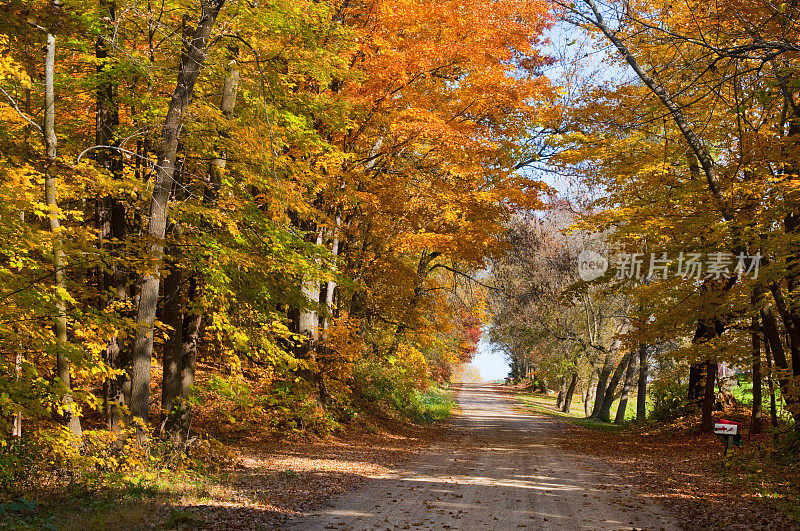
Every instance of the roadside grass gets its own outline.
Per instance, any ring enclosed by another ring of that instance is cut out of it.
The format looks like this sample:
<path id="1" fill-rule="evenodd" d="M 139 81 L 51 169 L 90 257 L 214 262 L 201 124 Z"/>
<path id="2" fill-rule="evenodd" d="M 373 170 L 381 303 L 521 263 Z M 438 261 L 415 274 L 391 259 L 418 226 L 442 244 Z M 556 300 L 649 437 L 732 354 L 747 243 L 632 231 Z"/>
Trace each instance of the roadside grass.
<path id="1" fill-rule="evenodd" d="M 0 505 L 0 527 L 24 530 L 44 529 L 73 530 L 141 529 L 151 527 L 172 529 L 184 527 L 188 524 L 177 525 L 186 511 L 180 506 L 207 503 L 212 500 L 220 502 L 235 501 L 225 487 L 226 473 L 167 470 L 147 470 L 137 477 L 122 478 L 115 481 L 104 480 L 101 485 L 87 478 L 79 478 L 61 489 L 57 485 L 26 495 L 32 500 L 21 507 L 13 502 Z"/>
<path id="2" fill-rule="evenodd" d="M 573 406 L 568 414 L 559 410 L 556 406 L 556 395 L 551 396 L 539 393 L 519 392 L 513 392 L 518 402 L 527 408 L 571 423 L 589 428 L 610 431 L 620 430 L 623 426 L 585 418 L 583 411 L 578 408 Z"/>
<path id="3" fill-rule="evenodd" d="M 443 420 L 449 418 L 452 414 L 456 404 L 453 394 L 446 388 L 435 385 L 431 385 L 426 391 L 414 390 L 409 397 L 409 406 L 407 412 L 408 416 L 413 420 L 417 422 L 434 422 Z"/>

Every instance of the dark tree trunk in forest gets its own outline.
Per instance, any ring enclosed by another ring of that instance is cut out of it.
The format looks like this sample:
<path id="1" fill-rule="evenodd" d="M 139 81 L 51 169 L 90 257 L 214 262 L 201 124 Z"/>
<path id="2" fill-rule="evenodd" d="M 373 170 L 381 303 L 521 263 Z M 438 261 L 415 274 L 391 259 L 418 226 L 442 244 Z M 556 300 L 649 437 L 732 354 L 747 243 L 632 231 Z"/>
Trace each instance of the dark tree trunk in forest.
<path id="1" fill-rule="evenodd" d="M 760 312 L 764 333 L 766 339 L 765 343 L 769 348 L 775 368 L 779 371 L 778 382 L 781 393 L 786 403 L 787 408 L 794 418 L 796 429 L 800 429 L 800 422 L 797 422 L 798 418 L 796 392 L 791 388 L 791 384 L 788 376 L 791 370 L 788 363 L 776 319 L 771 310 L 763 307 Z"/>
<path id="2" fill-rule="evenodd" d="M 178 252 L 173 245 L 167 248 L 170 266 L 170 270 L 164 281 L 164 293 L 163 322 L 171 328 L 163 345 L 161 410 L 163 415 L 169 415 L 175 405 L 175 401 L 180 397 L 183 348 L 183 308 L 182 291 L 183 275 L 178 260 Z M 179 232 L 178 226 L 172 224 L 173 230 Z"/>
<path id="3" fill-rule="evenodd" d="M 594 404 L 590 418 L 598 418 L 602 407 L 609 378 L 613 369 L 613 363 L 612 350 L 606 353 L 601 370 L 598 374 L 598 380 L 595 393 Z"/>
<path id="4" fill-rule="evenodd" d="M 181 385 L 180 394 L 182 401 L 186 402 L 189 398 L 190 392 L 194 384 L 197 354 L 197 348 L 202 317 L 201 309 L 195 306 L 198 298 L 198 282 L 196 277 L 192 277 L 189 282 L 187 293 L 187 310 L 184 314 L 182 338 L 181 379 Z"/>
<path id="5" fill-rule="evenodd" d="M 637 414 L 636 418 L 637 422 L 643 422 L 646 418 L 646 400 L 648 369 L 648 346 L 645 344 L 640 344 L 638 349 L 639 361 L 639 372 L 637 388 Z"/>
<path id="6" fill-rule="evenodd" d="M 702 412 L 700 431 L 708 434 L 713 429 L 712 412 L 715 398 L 714 387 L 716 380 L 717 363 L 710 359 L 700 363 L 694 363 L 690 367 L 688 398 L 700 407 Z M 719 336 L 724 332 L 724 325 L 719 319 L 698 321 L 693 343 L 700 344 Z M 709 369 L 713 370 L 713 373 L 709 373 Z"/>
<path id="7" fill-rule="evenodd" d="M 787 303 L 780 288 L 776 283 L 772 283 L 770 287 L 776 309 L 784 326 L 791 359 L 787 359 L 787 367 L 793 376 L 797 376 L 800 371 L 800 338 L 800 323 L 795 315 L 796 309 L 793 308 L 796 304 Z M 793 395 L 797 395 L 797 391 L 793 390 Z"/>
<path id="8" fill-rule="evenodd" d="M 168 202 L 172 187 L 179 136 L 195 83 L 205 59 L 206 49 L 211 32 L 224 0 L 203 0 L 201 16 L 187 51 L 181 55 L 177 85 L 170 102 L 162 131 L 162 142 L 157 165 L 148 221 L 147 235 L 153 240 L 148 249 L 149 271 L 141 278 L 138 311 L 136 320 L 137 328 L 134 342 L 131 381 L 131 415 L 141 423 L 140 429 L 146 427 L 149 405 L 150 366 L 153 349 L 153 332 L 160 285 L 160 263 L 163 256 L 168 210 Z"/>
<path id="9" fill-rule="evenodd" d="M 563 412 L 568 413 L 570 412 L 572 402 L 579 378 L 577 373 L 573 373 L 570 378 L 570 380 L 564 399 L 562 410 Z"/>
<path id="10" fill-rule="evenodd" d="M 558 409 L 562 409 L 565 397 L 566 389 L 566 376 L 561 376 L 559 380 L 559 389 L 556 402 L 556 406 Z"/>
<path id="11" fill-rule="evenodd" d="M 162 389 L 162 408 L 167 415 L 164 421 L 164 432 L 176 444 L 188 440 L 191 421 L 190 393 L 195 381 L 197 350 L 202 313 L 198 306 L 199 292 L 199 274 L 196 270 L 189 280 L 184 304 L 183 290 L 184 276 L 178 265 L 179 254 L 177 242 L 181 237 L 181 227 L 176 224 L 174 234 L 176 242 L 168 251 L 174 268 L 165 281 L 165 322 L 174 329 L 164 347 L 164 381 Z M 229 47 L 230 68 L 223 83 L 220 110 L 226 120 L 232 120 L 238 93 L 240 75 L 237 64 L 238 48 Z M 216 146 L 216 156 L 209 162 L 208 179 L 203 196 L 203 203 L 208 207 L 212 207 L 217 199 L 227 165 L 227 150 L 222 146 Z M 221 129 L 218 134 L 223 138 L 229 138 L 228 129 Z"/>
<path id="12" fill-rule="evenodd" d="M 784 391 L 784 396 L 791 395 L 786 404 L 795 419 L 795 429 L 800 431 L 800 410 L 797 405 L 800 400 L 798 395 L 797 382 L 800 378 L 800 307 L 796 302 L 800 293 L 800 246 L 797 242 L 800 235 L 800 211 L 796 195 L 792 194 L 789 204 L 792 209 L 784 218 L 785 233 L 789 236 L 786 263 L 786 279 L 789 302 L 784 301 L 780 286 L 773 281 L 771 288 L 776 306 L 790 340 L 789 344 L 791 355 L 788 365 L 793 377 L 792 385 Z M 790 86 L 787 79 L 782 76 L 778 76 L 784 100 L 783 111 L 787 119 L 786 139 L 789 145 L 795 145 L 800 137 L 800 109 L 795 99 L 796 88 Z M 782 172 L 784 177 L 793 180 L 797 185 L 799 168 L 794 157 L 784 153 L 786 160 L 795 160 L 785 164 Z"/>
<path id="13" fill-rule="evenodd" d="M 123 161 L 121 152 L 116 149 L 119 145 L 117 130 L 119 123 L 119 105 L 117 93 L 117 83 L 112 77 L 106 36 L 100 36 L 95 43 L 95 55 L 98 61 L 97 72 L 102 77 L 96 92 L 96 111 L 95 142 L 97 146 L 107 146 L 111 148 L 97 150 L 95 157 L 99 166 L 106 170 L 114 179 L 122 179 Z M 98 198 L 96 212 L 98 235 L 98 246 L 110 253 L 112 260 L 110 266 L 99 273 L 100 291 L 100 310 L 116 300 L 123 301 L 129 298 L 129 279 L 127 273 L 118 263 L 120 247 L 127 234 L 124 206 L 113 194 Z M 123 421 L 122 409 L 125 404 L 125 390 L 127 380 L 128 359 L 116 334 L 108 340 L 105 354 L 106 362 L 110 368 L 127 372 L 107 379 L 104 383 L 104 409 L 108 429 L 115 431 L 119 430 Z M 114 1 L 100 3 L 107 9 L 109 23 L 113 24 L 116 19 L 116 5 Z"/>
<path id="14" fill-rule="evenodd" d="M 617 366 L 604 392 L 601 406 L 596 417 L 595 418 L 604 422 L 610 422 L 610 411 L 615 398 L 615 391 L 628 365 L 628 359 L 634 355 L 629 352 L 624 356 Z"/>
<path id="15" fill-rule="evenodd" d="M 620 424 L 624 422 L 630 391 L 633 385 L 636 374 L 636 367 L 637 355 L 630 353 L 628 356 L 628 361 L 624 379 L 621 396 L 620 395 L 619 403 L 614 422 L 616 424 Z"/>
<path id="16" fill-rule="evenodd" d="M 709 433 L 713 431 L 713 420 L 712 416 L 715 399 L 715 388 L 717 373 L 717 363 L 712 361 L 707 361 L 706 365 L 704 385 L 704 397 L 702 405 L 702 416 L 700 430 L 703 433 Z"/>
<path id="17" fill-rule="evenodd" d="M 752 345 L 752 372 L 753 386 L 752 390 L 753 398 L 751 425 L 750 434 L 761 434 L 763 426 L 762 401 L 763 401 L 762 392 L 761 350 L 761 338 L 759 330 L 760 323 L 758 316 L 753 316 L 751 323 L 752 329 L 751 333 Z"/>
<path id="18" fill-rule="evenodd" d="M 689 368 L 688 393 L 688 398 L 690 402 L 698 403 L 704 395 L 703 375 L 704 367 L 704 363 L 692 363 Z"/>
<path id="19" fill-rule="evenodd" d="M 773 366 L 772 361 L 772 357 L 770 349 L 770 343 L 764 337 L 764 347 L 766 356 L 768 372 L 767 376 L 768 386 L 768 390 L 770 397 L 770 418 L 772 427 L 777 427 L 778 424 L 776 399 L 772 371 Z"/>

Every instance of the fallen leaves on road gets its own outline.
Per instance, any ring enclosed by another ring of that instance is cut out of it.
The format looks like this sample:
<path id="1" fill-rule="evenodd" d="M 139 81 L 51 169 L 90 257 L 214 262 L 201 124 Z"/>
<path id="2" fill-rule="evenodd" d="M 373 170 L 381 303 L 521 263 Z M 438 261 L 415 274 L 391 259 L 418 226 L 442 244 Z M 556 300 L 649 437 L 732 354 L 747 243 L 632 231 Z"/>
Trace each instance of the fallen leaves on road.
<path id="1" fill-rule="evenodd" d="M 381 477 L 389 471 L 389 467 L 409 457 L 429 445 L 441 428 L 434 426 L 394 425 L 392 429 L 373 434 L 353 433 L 344 436 L 313 440 L 265 441 L 258 436 L 235 443 L 232 462 L 223 466 L 221 476 L 225 479 L 199 496 L 193 493 L 182 496 L 167 511 L 179 510 L 188 513 L 186 520 L 201 522 L 204 529 L 261 529 L 274 526 L 284 519 L 317 504 L 335 494 L 352 488 L 366 478 Z"/>

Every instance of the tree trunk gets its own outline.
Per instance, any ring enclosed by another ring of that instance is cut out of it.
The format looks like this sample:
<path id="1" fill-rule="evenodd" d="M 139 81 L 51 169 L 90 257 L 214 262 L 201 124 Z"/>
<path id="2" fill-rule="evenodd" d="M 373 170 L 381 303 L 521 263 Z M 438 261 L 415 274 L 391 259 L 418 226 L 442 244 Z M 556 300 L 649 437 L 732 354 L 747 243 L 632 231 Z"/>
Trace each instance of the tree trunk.
<path id="1" fill-rule="evenodd" d="M 45 202 L 48 207 L 50 231 L 54 234 L 52 246 L 55 286 L 58 292 L 55 298 L 55 316 L 53 329 L 57 344 L 57 375 L 63 387 L 62 403 L 64 411 L 64 419 L 71 433 L 78 439 L 82 436 L 82 430 L 73 401 L 70 380 L 70 362 L 66 352 L 68 346 L 66 305 L 63 294 L 66 290 L 66 284 L 64 271 L 65 263 L 61 240 L 59 236 L 60 226 L 56 189 L 56 178 L 53 172 L 57 155 L 57 137 L 55 131 L 55 113 L 54 78 L 56 37 L 48 31 L 47 36 L 46 55 L 44 67 L 45 95 L 45 106 L 43 131 L 48 166 L 45 176 Z"/>
<path id="2" fill-rule="evenodd" d="M 646 418 L 646 400 L 648 369 L 648 364 L 647 353 L 648 348 L 646 344 L 640 344 L 638 352 L 639 356 L 639 372 L 637 392 L 637 414 L 636 418 L 637 422 L 643 422 Z"/>
<path id="3" fill-rule="evenodd" d="M 175 401 L 180 397 L 181 389 L 181 375 L 183 351 L 183 305 L 181 288 L 183 280 L 182 271 L 177 263 L 178 257 L 174 248 L 169 247 L 167 254 L 170 258 L 171 269 L 164 282 L 164 293 L 163 322 L 171 328 L 163 347 L 163 361 L 161 407 L 162 413 L 167 417 L 175 405 Z"/>
<path id="4" fill-rule="evenodd" d="M 628 362 L 622 389 L 622 393 L 620 397 L 614 423 L 617 424 L 621 424 L 624 422 L 630 391 L 633 386 L 636 373 L 636 366 L 637 356 L 632 353 L 628 354 Z"/>
<path id="5" fill-rule="evenodd" d="M 770 397 L 770 415 L 771 425 L 774 429 L 778 425 L 776 401 L 773 376 L 772 375 L 772 370 L 773 366 L 772 361 L 772 357 L 770 349 L 770 343 L 764 338 L 764 345 L 767 363 L 768 373 L 767 377 L 768 385 L 768 390 Z"/>
<path id="6" fill-rule="evenodd" d="M 704 391 L 704 397 L 702 407 L 702 416 L 700 430 L 703 433 L 711 433 L 713 430 L 713 418 L 712 416 L 715 397 L 715 387 L 717 372 L 717 362 L 707 361 L 706 363 Z"/>
<path id="7" fill-rule="evenodd" d="M 800 429 L 800 422 L 796 422 L 800 416 L 798 413 L 796 393 L 791 387 L 789 377 L 790 369 L 778 328 L 776 318 L 768 308 L 762 308 L 760 314 L 766 340 L 764 345 L 768 345 L 773 359 L 775 368 L 778 372 L 778 382 L 781 393 L 786 403 L 788 409 L 795 421 L 795 425 Z"/>
<path id="8" fill-rule="evenodd" d="M 590 418 L 598 418 L 602 407 L 609 378 L 613 369 L 613 363 L 612 351 L 607 352 L 604 359 L 602 368 L 598 374 L 598 380 L 595 393 L 594 402 Z"/>
<path id="9" fill-rule="evenodd" d="M 577 371 L 571 375 L 570 382 L 565 395 L 562 410 L 565 413 L 569 413 L 578 381 L 578 376 Z"/>
<path id="10" fill-rule="evenodd" d="M 793 376 L 798 376 L 800 372 L 800 324 L 797 316 L 795 316 L 796 309 L 794 308 L 795 304 L 787 304 L 780 287 L 776 283 L 772 283 L 770 287 L 776 309 L 784 325 L 784 329 L 788 338 L 787 344 L 791 355 L 791 360 L 787 359 L 787 367 L 789 367 Z M 797 394 L 796 389 L 793 393 Z"/>
<path id="11" fill-rule="evenodd" d="M 327 330 L 332 322 L 333 312 L 334 291 L 336 287 L 336 283 L 332 280 L 328 280 L 326 288 L 325 305 L 325 313 L 323 323 L 323 330 Z M 341 213 L 337 208 L 337 214 L 335 218 L 335 223 L 336 225 L 333 230 L 333 234 L 331 252 L 334 257 L 337 257 L 339 253 L 339 233 L 341 221 Z"/>
<path id="12" fill-rule="evenodd" d="M 184 314 L 182 338 L 181 384 L 180 395 L 183 402 L 188 401 L 194 382 L 199 334 L 202 318 L 202 314 L 199 308 L 191 304 L 196 302 L 198 298 L 198 282 L 196 277 L 192 277 L 189 282 L 187 293 L 188 306 L 187 310 Z"/>
<path id="13" fill-rule="evenodd" d="M 752 357 L 753 401 L 751 425 L 750 434 L 760 434 L 763 428 L 762 407 L 762 384 L 761 361 L 761 338 L 759 330 L 759 318 L 754 315 L 751 322 L 752 330 L 751 334 L 752 344 Z"/>
<path id="14" fill-rule="evenodd" d="M 691 402 L 700 403 L 704 394 L 704 390 L 705 390 L 703 377 L 704 371 L 704 362 L 702 363 L 692 363 L 689 368 L 688 394 L 688 398 Z"/>
<path id="15" fill-rule="evenodd" d="M 21 411 L 17 411 L 13 416 L 12 437 L 21 438 L 22 436 L 22 415 Z M 22 361 L 22 354 L 21 349 L 15 353 L 15 376 L 16 380 L 19 380 L 21 371 Z"/>
<path id="16" fill-rule="evenodd" d="M 625 355 L 617 366 L 605 390 L 601 407 L 596 418 L 604 422 L 610 422 L 610 411 L 615 398 L 614 394 L 617 387 L 624 374 L 627 367 L 629 358 L 634 355 L 630 352 Z"/>
<path id="17" fill-rule="evenodd" d="M 106 307 L 114 300 L 125 300 L 129 299 L 128 286 L 128 276 L 118 263 L 120 243 L 110 243 L 112 239 L 120 242 L 126 238 L 125 207 L 116 197 L 108 195 L 97 199 L 97 212 L 98 246 L 107 250 L 112 254 L 110 273 L 104 270 L 98 274 L 101 290 L 100 310 Z M 99 146 L 118 147 L 117 130 L 119 123 L 119 108 L 116 82 L 105 77 L 109 68 L 107 62 L 109 56 L 105 37 L 99 37 L 95 43 L 95 54 L 98 61 L 97 72 L 102 76 L 96 92 L 96 112 L 95 143 Z M 127 379 L 126 373 L 108 377 L 104 383 L 104 409 L 107 425 L 110 430 L 116 431 L 121 428 L 122 418 L 121 411 L 125 404 L 123 388 Z M 121 179 L 123 170 L 123 161 L 120 151 L 113 149 L 99 149 L 95 155 L 98 165 L 111 174 L 114 179 Z M 108 341 L 105 353 L 105 360 L 110 369 L 125 370 L 127 363 L 116 333 Z M 112 1 L 103 3 L 107 10 L 110 23 L 116 21 L 116 3 Z"/>
<path id="18" fill-rule="evenodd" d="M 178 141 L 194 86 L 204 61 L 209 37 L 224 0 L 203 0 L 202 13 L 193 37 L 187 51 L 182 54 L 179 69 L 177 85 L 170 101 L 163 127 L 161 148 L 155 171 L 155 179 L 148 220 L 148 236 L 153 240 L 148 249 L 149 271 L 141 277 L 136 333 L 133 350 L 133 362 L 131 378 L 131 415 L 141 424 L 140 428 L 146 428 L 149 405 L 150 367 L 153 349 L 153 332 L 160 285 L 160 264 L 164 250 L 164 241 L 168 212 L 168 201 L 172 187 Z"/>
<path id="19" fill-rule="evenodd" d="M 319 314 L 317 310 L 313 308 L 300 309 L 299 328 L 300 334 L 307 336 L 313 343 L 319 339 Z M 301 290 L 304 296 L 315 305 L 318 305 L 320 301 L 321 285 L 319 280 L 312 280 L 310 281 L 304 281 Z M 316 246 L 322 245 L 322 232 L 318 229 L 317 233 Z"/>
<path id="20" fill-rule="evenodd" d="M 227 121 L 232 118 L 237 98 L 240 78 L 240 73 L 237 66 L 236 59 L 239 50 L 235 47 L 229 48 L 230 69 L 223 83 L 220 109 L 223 116 Z M 205 192 L 204 198 L 206 203 L 211 203 L 216 199 L 227 164 L 227 154 L 226 150 L 218 147 L 215 159 L 214 157 L 209 166 L 210 183 Z M 219 131 L 220 135 L 227 138 L 229 136 L 227 131 Z"/>
<path id="21" fill-rule="evenodd" d="M 559 389 L 556 402 L 556 406 L 558 409 L 562 409 L 565 397 L 566 391 L 566 376 L 561 376 L 559 380 Z"/>
<path id="22" fill-rule="evenodd" d="M 595 371 L 592 371 L 589 376 L 586 385 L 585 391 L 583 396 L 584 410 L 584 414 L 588 419 L 591 415 L 590 395 L 593 384 L 594 374 L 595 376 Z"/>

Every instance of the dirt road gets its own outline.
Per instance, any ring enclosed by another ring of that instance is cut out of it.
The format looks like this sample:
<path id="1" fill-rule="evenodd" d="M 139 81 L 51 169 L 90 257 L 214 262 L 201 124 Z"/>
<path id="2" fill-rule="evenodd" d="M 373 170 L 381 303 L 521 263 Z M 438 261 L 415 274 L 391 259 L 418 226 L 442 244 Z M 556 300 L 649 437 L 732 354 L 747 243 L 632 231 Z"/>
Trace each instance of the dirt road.
<path id="1" fill-rule="evenodd" d="M 517 529 L 521 528 L 562 529 L 676 529 L 678 519 L 634 490 L 621 474 L 597 459 L 563 450 L 559 443 L 563 436 L 560 422 L 547 416 L 522 412 L 517 405 L 492 386 L 464 385 L 459 394 L 460 415 L 453 420 L 451 437 L 383 476 L 370 478 L 357 489 L 337 495 L 315 511 L 285 522 L 284 529 Z"/>

